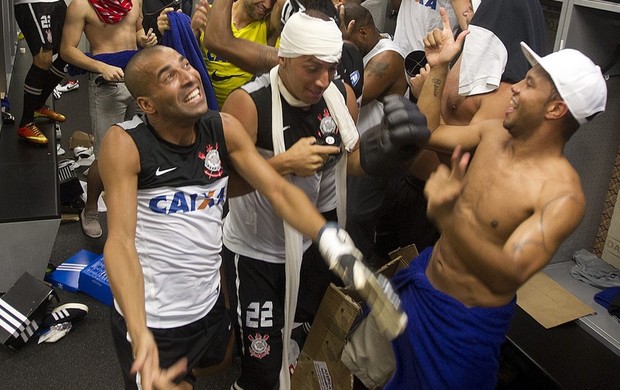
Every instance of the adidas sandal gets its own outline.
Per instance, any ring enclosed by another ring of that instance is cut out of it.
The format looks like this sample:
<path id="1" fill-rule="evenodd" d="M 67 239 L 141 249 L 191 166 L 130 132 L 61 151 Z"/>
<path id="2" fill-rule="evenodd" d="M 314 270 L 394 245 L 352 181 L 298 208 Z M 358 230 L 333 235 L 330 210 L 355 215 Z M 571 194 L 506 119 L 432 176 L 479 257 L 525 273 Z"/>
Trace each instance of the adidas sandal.
<path id="1" fill-rule="evenodd" d="M 53 309 L 42 321 L 41 328 L 45 329 L 58 324 L 66 322 L 70 322 L 72 323 L 84 317 L 88 312 L 88 306 L 78 303 L 67 303 Z"/>

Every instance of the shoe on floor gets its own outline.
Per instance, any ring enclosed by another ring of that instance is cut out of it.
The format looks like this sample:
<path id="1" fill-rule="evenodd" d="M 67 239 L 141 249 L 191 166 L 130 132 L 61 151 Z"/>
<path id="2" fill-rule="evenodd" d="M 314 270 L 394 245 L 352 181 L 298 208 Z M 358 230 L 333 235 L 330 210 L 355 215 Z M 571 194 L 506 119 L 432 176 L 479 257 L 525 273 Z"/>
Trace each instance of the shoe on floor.
<path id="1" fill-rule="evenodd" d="M 57 85 L 55 89 L 62 93 L 67 92 L 78 89 L 79 87 L 79 81 L 77 80 L 68 80 L 65 84 L 61 84 Z"/>
<path id="2" fill-rule="evenodd" d="M 35 124 L 31 122 L 27 124 L 22 127 L 18 128 L 18 136 L 30 142 L 37 144 L 47 144 L 48 140 L 46 136 L 41 132 Z"/>
<path id="3" fill-rule="evenodd" d="M 65 117 L 65 116 L 53 110 L 48 106 L 44 106 L 39 109 L 35 111 L 34 117 L 37 118 L 46 118 L 56 122 L 64 122 L 66 118 Z"/>
<path id="4" fill-rule="evenodd" d="M 73 148 L 74 157 L 79 158 L 86 158 L 91 156 L 94 152 L 92 147 L 77 146 Z"/>
<path id="5" fill-rule="evenodd" d="M 82 318 L 88 313 L 88 306 L 78 303 L 67 303 L 53 309 L 50 313 L 45 316 L 40 327 L 44 329 L 55 325 L 67 322 L 73 323 Z"/>
<path id="6" fill-rule="evenodd" d="M 77 159 L 76 164 L 79 166 L 91 166 L 95 159 L 95 157 L 92 147 L 86 148 L 87 147 L 76 146 L 74 149 L 74 154 Z"/>
<path id="7" fill-rule="evenodd" d="M 82 229 L 86 235 L 92 238 L 98 238 L 102 236 L 102 229 L 99 221 L 98 214 L 97 210 L 87 212 L 86 209 L 83 209 L 80 215 L 81 225 Z"/>

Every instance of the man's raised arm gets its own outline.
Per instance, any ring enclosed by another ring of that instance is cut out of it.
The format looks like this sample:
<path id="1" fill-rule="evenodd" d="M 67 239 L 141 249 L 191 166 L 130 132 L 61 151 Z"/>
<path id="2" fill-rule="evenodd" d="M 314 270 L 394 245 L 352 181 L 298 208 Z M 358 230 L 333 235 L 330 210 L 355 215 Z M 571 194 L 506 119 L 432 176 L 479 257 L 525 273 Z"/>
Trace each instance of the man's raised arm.
<path id="1" fill-rule="evenodd" d="M 204 31 L 205 37 L 202 44 L 209 50 L 225 58 L 230 62 L 242 69 L 248 72 L 256 74 L 266 73 L 278 63 L 278 50 L 274 47 L 259 44 L 246 40 L 234 37 L 231 28 L 232 0 L 215 0 L 209 12 L 209 16 Z"/>
<path id="2" fill-rule="evenodd" d="M 445 9 L 441 8 L 440 12 L 443 23 L 443 30 L 436 28 L 424 38 L 426 56 L 430 69 L 417 102 L 419 110 L 426 116 L 428 127 L 433 133 L 426 148 L 439 151 L 453 151 L 457 145 L 461 145 L 465 150 L 473 150 L 480 141 L 480 128 L 476 126 L 451 126 L 440 123 L 442 94 L 444 90 L 450 63 L 460 51 L 468 31 L 461 32 L 455 41 L 453 36 L 449 20 Z"/>

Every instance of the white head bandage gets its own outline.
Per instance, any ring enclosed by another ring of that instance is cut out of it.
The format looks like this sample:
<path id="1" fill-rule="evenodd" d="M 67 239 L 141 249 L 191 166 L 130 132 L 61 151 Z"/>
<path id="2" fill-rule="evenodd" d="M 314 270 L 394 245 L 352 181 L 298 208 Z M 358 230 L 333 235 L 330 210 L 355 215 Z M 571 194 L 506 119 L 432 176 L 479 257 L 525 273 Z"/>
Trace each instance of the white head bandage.
<path id="1" fill-rule="evenodd" d="M 298 12 L 289 18 L 281 34 L 279 52 L 279 57 L 289 58 L 293 58 L 305 55 L 311 55 L 322 61 L 331 63 L 335 63 L 339 61 L 341 56 L 343 43 L 342 38 L 342 33 L 336 24 L 332 19 L 328 20 L 324 20 L 314 17 L 308 15 L 304 12 Z"/>

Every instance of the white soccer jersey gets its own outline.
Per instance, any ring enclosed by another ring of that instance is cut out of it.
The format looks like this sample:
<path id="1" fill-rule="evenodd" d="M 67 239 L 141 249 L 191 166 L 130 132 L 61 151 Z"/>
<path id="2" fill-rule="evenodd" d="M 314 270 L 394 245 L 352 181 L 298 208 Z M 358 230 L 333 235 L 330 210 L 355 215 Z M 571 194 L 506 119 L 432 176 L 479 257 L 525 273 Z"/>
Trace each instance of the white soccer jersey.
<path id="1" fill-rule="evenodd" d="M 121 124 L 133 138 L 139 150 L 141 166 L 138 183 L 138 199 L 136 234 L 136 246 L 143 272 L 147 326 L 155 328 L 168 328 L 182 326 L 204 317 L 214 305 L 219 294 L 222 233 L 222 216 L 228 179 L 227 155 L 219 113 L 210 112 L 198 123 L 196 143 L 188 146 L 173 145 L 159 138 L 153 129 L 137 116 L 131 121 Z"/>

